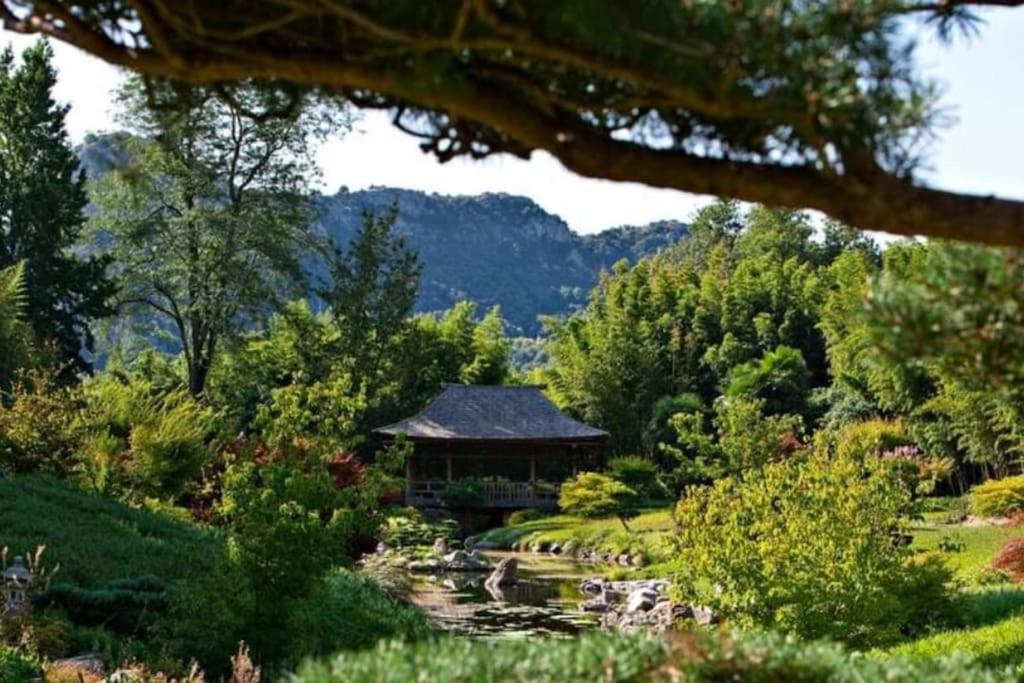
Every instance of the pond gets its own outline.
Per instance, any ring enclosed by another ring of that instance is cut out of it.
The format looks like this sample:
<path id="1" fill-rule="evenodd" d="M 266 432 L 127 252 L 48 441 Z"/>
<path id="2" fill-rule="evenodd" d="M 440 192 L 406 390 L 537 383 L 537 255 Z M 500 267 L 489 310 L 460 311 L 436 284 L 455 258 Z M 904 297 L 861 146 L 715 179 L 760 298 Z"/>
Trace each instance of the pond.
<path id="1" fill-rule="evenodd" d="M 569 636 L 599 625 L 599 615 L 583 612 L 579 607 L 584 598 L 579 591 L 579 583 L 585 577 L 599 573 L 599 569 L 552 556 L 528 553 L 488 552 L 484 555 L 494 564 L 506 557 L 515 556 L 519 563 L 518 582 L 514 586 L 488 589 L 484 584 L 489 573 L 442 573 L 434 575 L 413 575 L 412 598 L 427 614 L 433 624 L 441 629 L 465 635 L 483 638 L 523 637 L 532 635 Z"/>

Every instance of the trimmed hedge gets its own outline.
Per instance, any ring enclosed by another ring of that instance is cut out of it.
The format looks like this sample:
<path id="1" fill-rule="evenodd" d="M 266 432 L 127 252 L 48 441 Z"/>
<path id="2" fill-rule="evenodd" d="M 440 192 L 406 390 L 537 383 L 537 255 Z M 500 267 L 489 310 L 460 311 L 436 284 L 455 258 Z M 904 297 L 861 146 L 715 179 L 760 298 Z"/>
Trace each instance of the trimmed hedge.
<path id="1" fill-rule="evenodd" d="M 340 655 L 326 662 L 306 664 L 297 675 L 296 683 L 552 683 L 584 681 L 633 683 L 683 681 L 694 683 L 728 681 L 756 683 L 803 682 L 862 683 L 867 680 L 894 683 L 1008 683 L 1017 680 L 1010 671 L 989 670 L 964 657 L 917 660 L 897 658 L 886 660 L 873 659 L 829 642 L 802 643 L 794 638 L 771 633 L 753 633 L 735 637 L 725 634 L 680 635 L 668 642 L 654 637 L 595 632 L 572 640 L 511 640 L 488 642 L 449 638 L 433 642 L 410 645 L 389 643 L 364 653 Z"/>

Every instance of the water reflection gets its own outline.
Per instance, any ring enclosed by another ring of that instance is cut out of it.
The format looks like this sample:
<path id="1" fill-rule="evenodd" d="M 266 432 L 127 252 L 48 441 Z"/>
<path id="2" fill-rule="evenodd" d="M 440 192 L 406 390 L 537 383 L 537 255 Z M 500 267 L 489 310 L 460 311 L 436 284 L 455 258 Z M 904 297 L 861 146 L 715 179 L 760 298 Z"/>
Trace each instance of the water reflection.
<path id="1" fill-rule="evenodd" d="M 580 579 L 595 571 L 558 558 L 528 554 L 515 554 L 519 561 L 519 580 L 515 585 L 501 587 L 485 586 L 486 574 L 452 573 L 426 577 L 415 577 L 413 598 L 426 612 L 438 628 L 462 634 L 485 638 L 510 637 L 534 635 L 572 635 L 598 624 L 598 616 L 580 611 L 579 606 L 583 599 L 578 590 Z M 488 559 L 495 563 L 509 553 L 487 553 Z"/>

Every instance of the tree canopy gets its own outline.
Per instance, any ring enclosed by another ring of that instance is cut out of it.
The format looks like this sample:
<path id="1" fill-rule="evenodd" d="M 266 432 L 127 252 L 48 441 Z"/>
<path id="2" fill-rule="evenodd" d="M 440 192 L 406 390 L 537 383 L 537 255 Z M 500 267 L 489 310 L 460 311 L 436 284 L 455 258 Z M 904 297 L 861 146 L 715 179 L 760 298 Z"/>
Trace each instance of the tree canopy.
<path id="1" fill-rule="evenodd" d="M 441 159 L 547 151 L 580 174 L 784 206 L 814 208 L 862 229 L 1024 245 L 1024 203 L 930 189 L 916 177 L 930 139 L 941 123 L 936 84 L 921 74 L 914 61 L 913 22 L 924 22 L 944 36 L 978 31 L 977 6 L 1019 6 L 1021 0 L 901 0 L 712 2 L 573 0 L 553 3 L 536 0 L 448 0 L 444 2 L 349 0 L 328 3 L 305 0 L 249 2 L 243 9 L 219 3 L 107 0 L 3 0 L 4 26 L 10 30 L 47 34 L 149 76 L 216 85 L 255 79 L 340 92 L 360 107 L 390 110 L 395 126 L 424 139 L 423 148 Z"/>

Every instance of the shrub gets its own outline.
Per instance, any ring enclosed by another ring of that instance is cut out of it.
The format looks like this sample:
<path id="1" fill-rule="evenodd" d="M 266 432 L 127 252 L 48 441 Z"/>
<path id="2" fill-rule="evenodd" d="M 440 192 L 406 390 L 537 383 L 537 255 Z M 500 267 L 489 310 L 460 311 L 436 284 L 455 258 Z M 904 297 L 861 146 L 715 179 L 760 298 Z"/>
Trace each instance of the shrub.
<path id="1" fill-rule="evenodd" d="M 70 474 L 75 464 L 75 457 L 80 439 L 80 431 L 75 421 L 82 407 L 79 398 L 71 389 L 57 385 L 54 375 L 35 371 L 19 378 L 11 389 L 9 401 L 0 401 L 0 466 L 19 472 L 42 471 L 62 475 Z"/>
<path id="2" fill-rule="evenodd" d="M 63 583 L 56 584 L 37 599 L 38 603 L 45 606 L 54 606 L 62 609 L 74 623 L 82 625 L 102 625 L 106 628 L 123 633 L 134 634 L 142 632 L 153 618 L 166 608 L 166 585 L 154 576 L 130 579 L 116 580 L 98 589 L 87 589 Z"/>
<path id="3" fill-rule="evenodd" d="M 617 516 L 628 531 L 625 519 L 635 513 L 636 500 L 637 496 L 634 490 L 622 483 L 602 474 L 591 472 L 582 472 L 562 485 L 559 500 L 559 506 L 566 513 L 587 518 Z"/>
<path id="4" fill-rule="evenodd" d="M 447 541 L 453 541 L 458 535 L 458 522 L 453 519 L 443 519 L 433 523 L 426 522 L 422 514 L 416 508 L 405 508 L 398 514 L 389 515 L 381 534 L 381 540 L 387 545 L 397 548 L 428 545 L 432 544 L 436 538 L 443 538 Z"/>
<path id="5" fill-rule="evenodd" d="M 898 681 L 902 683 L 1010 683 L 1016 679 L 1011 673 L 988 670 L 963 656 L 922 659 L 889 658 L 881 660 L 850 652 L 831 642 L 804 642 L 775 633 L 703 633 L 678 635 L 669 641 L 647 636 L 594 632 L 575 639 L 521 639 L 487 642 L 448 638 L 432 643 L 413 644 L 387 643 L 372 651 L 342 654 L 326 662 L 310 662 L 300 669 L 295 683 L 471 683 L 562 683 L 568 681 L 590 681 L 652 683 L 742 681 L 746 683 L 816 682 L 853 683 L 863 681 Z"/>
<path id="6" fill-rule="evenodd" d="M 666 494 L 658 479 L 660 471 L 656 464 L 644 458 L 635 455 L 618 457 L 609 461 L 606 474 L 634 490 L 638 495 L 650 498 L 660 498 Z"/>
<path id="7" fill-rule="evenodd" d="M 0 644 L 0 683 L 25 683 L 26 681 L 39 680 L 42 672 L 42 666 L 38 659 L 33 655 L 24 651 Z"/>
<path id="8" fill-rule="evenodd" d="M 284 649 L 291 663 L 296 664 L 309 656 L 323 656 L 342 651 L 359 650 L 374 646 L 379 640 L 422 640 L 432 633 L 423 612 L 390 595 L 373 581 L 342 569 L 336 569 L 326 576 L 310 594 L 292 605 L 287 621 L 288 646 Z"/>
<path id="9" fill-rule="evenodd" d="M 974 487 L 970 492 L 970 505 L 972 514 L 981 517 L 996 517 L 1007 516 L 1024 509 L 1024 474 L 1000 479 L 990 480 Z"/>
<path id="10" fill-rule="evenodd" d="M 527 509 L 517 510 L 510 513 L 506 521 L 506 525 L 517 525 L 544 518 L 547 514 L 535 508 L 525 508 Z"/>
<path id="11" fill-rule="evenodd" d="M 448 508 L 477 507 L 483 504 L 485 500 L 483 485 L 478 479 L 470 478 L 465 478 L 450 483 L 440 494 L 441 501 Z"/>
<path id="12" fill-rule="evenodd" d="M 676 590 L 680 599 L 709 606 L 741 625 L 776 628 L 808 638 L 833 637 L 857 644 L 883 641 L 922 627 L 949 603 L 944 586 L 950 575 L 934 560 L 921 563 L 909 562 L 909 549 L 896 541 L 904 532 L 909 495 L 891 471 L 878 462 L 813 455 L 768 465 L 741 478 L 725 478 L 708 487 L 692 489 L 676 510 L 679 527 Z"/>
<path id="13" fill-rule="evenodd" d="M 1006 572 L 1014 582 L 1024 580 L 1024 538 L 1012 538 L 1005 541 L 996 557 L 991 564 L 991 570 Z"/>

